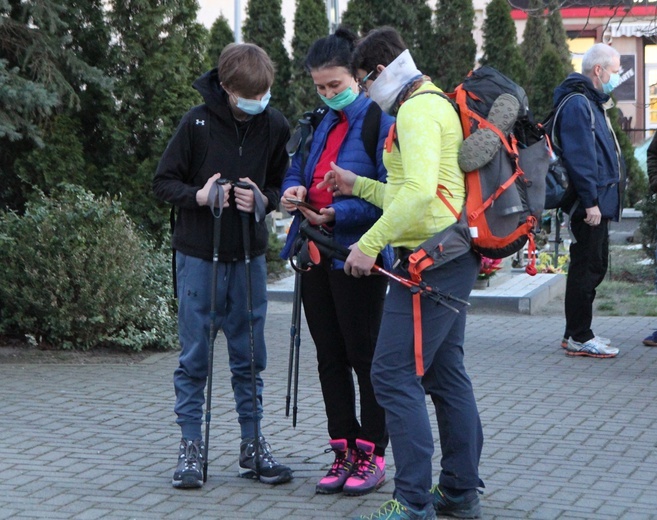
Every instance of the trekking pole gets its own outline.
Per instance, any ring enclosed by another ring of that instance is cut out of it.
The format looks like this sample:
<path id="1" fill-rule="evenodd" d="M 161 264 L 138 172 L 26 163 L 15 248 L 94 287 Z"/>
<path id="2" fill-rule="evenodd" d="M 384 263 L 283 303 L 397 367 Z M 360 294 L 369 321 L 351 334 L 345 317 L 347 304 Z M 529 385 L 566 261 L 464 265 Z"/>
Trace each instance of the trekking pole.
<path id="1" fill-rule="evenodd" d="M 257 386 L 255 360 L 255 344 L 253 322 L 253 311 L 250 260 L 250 214 L 244 211 L 240 211 L 242 226 L 244 252 L 246 287 L 247 307 L 249 334 L 250 356 L 251 382 L 252 398 L 254 433 L 254 455 L 255 459 L 256 479 L 260 474 L 260 462 L 259 457 L 260 453 L 259 436 Z M 251 184 L 241 181 L 235 183 L 235 186 L 244 189 L 252 189 Z M 258 195 L 254 192 L 254 197 Z"/>
<path id="2" fill-rule="evenodd" d="M 416 282 L 390 272 L 374 263 L 370 271 L 384 275 L 408 288 L 414 293 L 419 292 L 422 296 L 427 297 L 437 303 L 457 313 L 461 312 L 456 308 L 448 303 L 444 300 L 451 300 L 459 303 L 465 306 L 470 306 L 470 303 L 449 293 L 445 293 L 438 288 L 431 287 L 422 281 Z M 301 226 L 300 231 L 317 245 L 321 253 L 325 254 L 330 258 L 334 258 L 345 261 L 349 255 L 350 250 L 336 242 L 331 238 L 324 235 L 320 230 L 314 229 L 304 222 Z"/>
<path id="3" fill-rule="evenodd" d="M 300 321 L 301 299 L 301 272 L 295 270 L 295 277 L 292 316 L 290 330 L 290 345 L 288 369 L 288 375 L 286 401 L 285 417 L 289 417 L 290 409 L 293 370 L 295 355 L 295 348 L 298 356 L 300 343 Z M 297 376 L 298 378 L 298 369 Z"/>
<path id="4" fill-rule="evenodd" d="M 297 286 L 296 282 L 297 278 L 295 278 L 295 305 L 297 308 L 296 315 L 295 330 L 296 334 L 294 340 L 295 355 L 294 356 L 294 388 L 292 424 L 294 429 L 296 427 L 297 419 L 298 405 L 297 407 L 298 399 L 299 364 L 300 358 L 300 325 L 301 303 L 301 282 L 302 284 L 301 273 L 296 272 L 296 276 L 298 277 L 298 294 L 297 291 Z"/>
<path id="5" fill-rule="evenodd" d="M 208 348 L 208 368 L 205 425 L 205 438 L 203 472 L 203 482 L 207 482 L 208 466 L 209 438 L 211 415 L 211 401 L 215 331 L 216 317 L 216 292 L 218 273 L 218 257 L 221 229 L 221 215 L 223 207 L 224 194 L 223 185 L 227 184 L 229 180 L 219 178 L 213 185 L 210 190 L 209 196 L 210 208 L 214 217 L 213 228 L 213 250 L 212 273 L 209 343 Z"/>

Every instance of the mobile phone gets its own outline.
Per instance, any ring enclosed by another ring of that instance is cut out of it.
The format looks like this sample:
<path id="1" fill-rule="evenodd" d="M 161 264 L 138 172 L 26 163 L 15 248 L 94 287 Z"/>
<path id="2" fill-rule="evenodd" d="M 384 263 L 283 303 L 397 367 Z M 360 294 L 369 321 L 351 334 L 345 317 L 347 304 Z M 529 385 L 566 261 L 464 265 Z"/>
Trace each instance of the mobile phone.
<path id="1" fill-rule="evenodd" d="M 319 209 L 306 202 L 299 199 L 294 198 L 286 197 L 286 200 L 291 203 L 297 206 L 298 207 L 302 207 L 310 210 L 316 213 L 317 214 L 321 214 Z"/>

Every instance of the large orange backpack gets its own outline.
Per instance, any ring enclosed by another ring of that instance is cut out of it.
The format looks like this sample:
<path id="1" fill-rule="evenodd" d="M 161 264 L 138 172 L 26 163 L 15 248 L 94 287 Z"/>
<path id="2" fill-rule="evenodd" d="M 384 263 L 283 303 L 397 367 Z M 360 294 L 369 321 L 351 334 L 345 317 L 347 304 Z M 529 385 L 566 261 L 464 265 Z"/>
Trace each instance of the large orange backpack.
<path id="1" fill-rule="evenodd" d="M 475 170 L 465 173 L 466 192 L 465 213 L 470 232 L 472 247 L 482 255 L 492 259 L 508 257 L 519 251 L 528 243 L 528 262 L 526 273 L 536 275 L 534 234 L 542 213 L 545 199 L 545 179 L 549 165 L 550 155 L 546 137 L 539 127 L 533 123 L 524 89 L 492 67 L 484 66 L 469 73 L 462 83 L 455 88 L 454 92 L 441 94 L 451 100 L 460 117 L 464 139 L 479 129 L 488 128 L 497 134 L 503 144 L 489 162 Z M 516 123 L 507 135 L 486 120 L 494 102 L 502 94 L 512 94 L 519 102 L 520 108 Z M 423 251 L 422 246 L 411 259 L 411 268 L 418 277 L 424 268 L 430 267 L 430 251 Z M 461 215 L 461 208 L 453 208 L 439 186 L 436 193 L 459 220 Z"/>

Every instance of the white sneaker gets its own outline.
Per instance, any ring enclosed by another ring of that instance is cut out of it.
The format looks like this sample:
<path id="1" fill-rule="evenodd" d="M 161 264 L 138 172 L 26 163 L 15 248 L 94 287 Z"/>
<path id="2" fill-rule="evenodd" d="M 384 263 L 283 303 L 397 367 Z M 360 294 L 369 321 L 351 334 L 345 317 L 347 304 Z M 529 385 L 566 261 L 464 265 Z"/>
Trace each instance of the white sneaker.
<path id="1" fill-rule="evenodd" d="M 608 346 L 611 344 L 611 339 L 596 335 L 595 338 L 596 339 L 600 342 Z M 561 347 L 565 349 L 569 348 L 568 347 L 568 338 L 564 337 L 561 341 Z"/>
<path id="2" fill-rule="evenodd" d="M 615 357 L 619 354 L 619 349 L 606 344 L 597 336 L 592 339 L 583 343 L 575 341 L 571 338 L 568 339 L 566 354 L 572 356 L 585 356 L 599 358 L 610 358 Z"/>

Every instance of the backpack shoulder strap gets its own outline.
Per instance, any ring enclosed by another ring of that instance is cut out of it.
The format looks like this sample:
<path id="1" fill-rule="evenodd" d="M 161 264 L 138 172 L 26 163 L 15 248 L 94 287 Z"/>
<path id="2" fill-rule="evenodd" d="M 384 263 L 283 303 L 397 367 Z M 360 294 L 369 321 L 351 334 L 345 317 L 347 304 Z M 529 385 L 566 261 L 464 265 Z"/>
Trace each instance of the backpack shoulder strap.
<path id="1" fill-rule="evenodd" d="M 377 165 L 377 150 L 382 111 L 377 103 L 372 102 L 368 107 L 361 130 L 361 139 L 364 143 L 364 147 L 373 164 Z"/>
<path id="2" fill-rule="evenodd" d="M 440 96 L 450 102 L 450 103 L 458 115 L 460 113 L 459 107 L 454 99 L 449 95 L 443 92 L 434 91 L 429 89 L 429 91 L 425 91 L 413 94 L 410 98 L 425 94 L 435 94 Z"/>
<path id="3" fill-rule="evenodd" d="M 550 138 L 553 144 L 559 149 L 558 139 L 557 141 L 556 136 L 557 119 L 559 115 L 568 101 L 576 96 L 582 96 L 587 101 L 587 105 L 589 108 L 591 120 L 591 130 L 594 134 L 595 130 L 595 114 L 592 108 L 589 100 L 583 93 L 577 92 L 571 92 L 564 97 L 560 102 L 555 110 L 553 118 L 552 128 Z"/>
<path id="4" fill-rule="evenodd" d="M 456 218 L 458 220 L 459 220 L 461 213 L 456 210 L 453 206 L 447 199 L 443 192 L 445 191 L 451 195 L 448 189 L 440 183 L 437 187 L 436 194 L 440 199 Z M 435 94 L 440 96 L 450 102 L 450 103 L 459 116 L 460 112 L 459 107 L 453 98 L 443 92 L 431 91 L 424 91 L 410 96 L 412 97 L 417 96 L 425 94 Z"/>
<path id="5" fill-rule="evenodd" d="M 294 156 L 297 152 L 301 152 L 301 172 L 304 172 L 308 154 L 310 149 L 310 145 L 315 130 L 328 112 L 328 107 L 323 105 L 311 111 L 305 112 L 299 120 L 296 128 L 286 145 L 286 149 L 290 157 Z"/>

